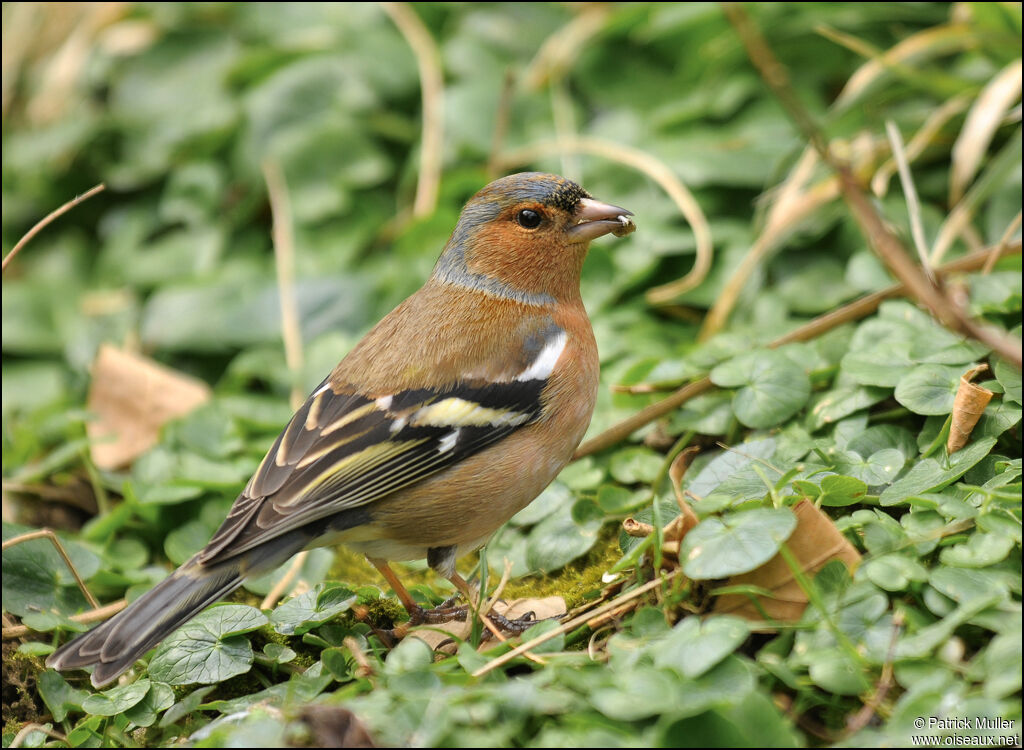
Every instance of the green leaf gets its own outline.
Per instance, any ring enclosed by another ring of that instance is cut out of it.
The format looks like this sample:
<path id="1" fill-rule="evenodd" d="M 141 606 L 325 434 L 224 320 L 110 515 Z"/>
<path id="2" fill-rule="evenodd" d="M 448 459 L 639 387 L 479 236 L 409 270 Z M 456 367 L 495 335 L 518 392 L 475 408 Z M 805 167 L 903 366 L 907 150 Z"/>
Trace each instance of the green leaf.
<path id="1" fill-rule="evenodd" d="M 610 471 L 613 478 L 622 484 L 648 483 L 653 482 L 661 468 L 664 457 L 650 449 L 641 447 L 631 447 L 616 452 L 612 455 L 610 463 Z"/>
<path id="2" fill-rule="evenodd" d="M 845 447 L 863 457 L 867 457 L 881 451 L 892 449 L 898 450 L 904 457 L 913 456 L 917 453 L 917 445 L 913 435 L 905 428 L 900 426 L 887 424 L 882 424 L 871 426 L 851 438 Z"/>
<path id="3" fill-rule="evenodd" d="M 727 450 L 714 457 L 687 485 L 687 489 L 696 496 L 703 498 L 709 495 L 723 483 L 748 468 L 759 459 L 763 460 L 771 458 L 776 448 L 776 441 L 771 437 L 736 445 L 733 450 Z"/>
<path id="4" fill-rule="evenodd" d="M 264 644 L 263 652 L 266 656 L 276 663 L 281 664 L 287 663 L 295 659 L 297 656 L 296 652 L 284 645 L 272 642 Z"/>
<path id="5" fill-rule="evenodd" d="M 560 507 L 572 505 L 573 496 L 568 487 L 559 481 L 555 481 L 550 485 L 534 500 L 510 519 L 510 523 L 517 526 L 528 526 L 537 523 L 554 512 Z"/>
<path id="6" fill-rule="evenodd" d="M 1022 404 L 1022 374 L 1012 366 L 1000 359 L 996 359 L 994 367 L 994 373 L 998 381 L 1003 388 L 1004 392 L 1004 399 L 1012 401 L 1020 405 Z"/>
<path id="7" fill-rule="evenodd" d="M 896 553 L 891 553 L 868 560 L 864 565 L 864 574 L 878 587 L 888 591 L 905 591 L 911 583 L 924 581 L 928 580 L 928 571 L 916 559 Z"/>
<path id="8" fill-rule="evenodd" d="M 321 583 L 328 574 L 335 559 L 335 554 L 331 549 L 319 547 L 308 551 L 306 558 L 300 569 L 296 579 L 304 581 L 311 586 Z M 294 560 L 294 556 L 274 570 L 255 578 L 247 579 L 243 585 L 246 590 L 263 597 L 268 593 L 288 574 Z"/>
<path id="9" fill-rule="evenodd" d="M 781 545 L 795 529 L 797 519 L 788 508 L 771 509 L 759 508 L 750 511 L 733 513 L 717 518 L 706 518 L 685 536 L 680 557 L 685 560 L 683 570 L 686 575 L 695 580 L 717 579 L 748 572 L 762 565 L 777 554 Z"/>
<path id="10" fill-rule="evenodd" d="M 38 682 L 39 694 L 55 721 L 62 722 L 73 711 L 82 711 L 84 702 L 90 695 L 87 691 L 75 689 L 57 672 L 53 670 L 46 670 L 39 675 Z"/>
<path id="11" fill-rule="evenodd" d="M 674 669 L 685 678 L 694 678 L 704 674 L 723 660 L 744 642 L 749 634 L 749 628 L 744 620 L 727 616 L 714 616 L 704 621 L 695 616 L 684 619 L 663 639 L 652 648 L 655 666 Z"/>
<path id="12" fill-rule="evenodd" d="M 430 666 L 433 661 L 433 652 L 429 645 L 417 638 L 405 638 L 393 649 L 389 652 L 385 661 L 384 671 L 391 676 L 410 672 L 419 672 Z"/>
<path id="13" fill-rule="evenodd" d="M 236 636 L 258 629 L 267 623 L 267 617 L 257 609 L 245 605 L 229 604 L 209 608 L 181 627 L 159 646 L 150 663 L 149 676 L 156 681 L 176 685 L 219 682 L 248 671 L 253 663 L 253 652 L 248 639 Z"/>
<path id="14" fill-rule="evenodd" d="M 301 635 L 346 611 L 356 602 L 357 596 L 353 591 L 339 584 L 321 583 L 312 589 L 281 604 L 270 614 L 270 621 L 277 632 L 286 635 Z"/>
<path id="15" fill-rule="evenodd" d="M 815 430 L 840 420 L 859 411 L 867 408 L 883 400 L 889 396 L 889 390 L 877 387 L 856 385 L 845 385 L 833 389 L 817 397 L 811 410 L 811 428 Z"/>
<path id="16" fill-rule="evenodd" d="M 865 460 L 851 450 L 836 456 L 836 469 L 863 482 L 870 487 L 876 487 L 891 484 L 902 470 L 906 462 L 904 454 L 899 449 L 892 448 L 876 451 Z"/>
<path id="17" fill-rule="evenodd" d="M 766 428 L 782 422 L 800 410 L 806 403 L 810 395 L 810 382 L 803 368 L 779 350 L 764 350 L 742 354 L 714 368 L 710 374 L 711 380 L 721 387 L 740 387 L 734 398 L 733 407 L 737 419 L 745 425 L 754 428 Z"/>
<path id="18" fill-rule="evenodd" d="M 211 527 L 199 520 L 192 520 L 172 529 L 164 539 L 164 550 L 169 560 L 176 565 L 180 565 L 202 549 L 212 537 L 216 529 Z"/>
<path id="19" fill-rule="evenodd" d="M 601 519 L 592 519 L 580 524 L 573 520 L 571 507 L 562 506 L 534 527 L 528 534 L 526 546 L 526 558 L 529 569 L 536 571 L 549 571 L 556 570 L 589 551 L 596 541 L 601 525 Z"/>
<path id="20" fill-rule="evenodd" d="M 607 515 L 620 515 L 629 513 L 643 506 L 649 500 L 650 492 L 645 490 L 631 491 L 616 485 L 607 484 L 600 487 L 597 496 L 597 504 Z"/>
<path id="21" fill-rule="evenodd" d="M 1022 639 L 1019 630 L 1015 633 L 1004 633 L 995 637 L 986 648 L 982 658 L 986 671 L 983 688 L 986 697 L 992 699 L 1007 698 L 1019 693 L 1022 685 L 1022 672 L 1020 668 L 1022 656 Z"/>
<path id="22" fill-rule="evenodd" d="M 955 367 L 947 367 L 940 365 L 921 365 L 902 377 L 896 385 L 895 397 L 898 402 L 915 413 L 925 415 L 944 415 L 951 413 L 955 396 L 963 369 Z"/>
<path id="23" fill-rule="evenodd" d="M 590 696 L 590 702 L 608 718 L 624 721 L 633 721 L 659 715 L 673 710 L 681 698 L 682 686 L 677 678 L 666 672 L 650 667 L 639 666 L 618 676 L 611 685 L 594 689 Z"/>
<path id="24" fill-rule="evenodd" d="M 688 401 L 670 415 L 667 431 L 673 435 L 691 430 L 705 435 L 718 435 L 726 433 L 733 418 L 732 397 L 727 391 L 713 391 L 698 396 Z"/>
<path id="25" fill-rule="evenodd" d="M 226 279 L 211 283 L 162 287 L 148 299 L 142 316 L 141 335 L 147 345 L 161 350 L 219 352 L 228 348 L 278 341 L 280 337 L 280 305 L 276 283 L 272 281 L 253 284 L 251 278 Z M 354 330 L 363 325 L 365 316 L 364 286 L 352 278 L 322 276 L 315 279 L 301 279 L 296 282 L 295 289 L 304 340 L 311 340 L 329 329 Z"/>
<path id="26" fill-rule="evenodd" d="M 880 503 L 884 506 L 895 505 L 913 496 L 941 489 L 959 478 L 989 453 L 996 443 L 996 438 L 985 438 L 954 454 L 944 465 L 935 459 L 929 458 L 923 459 L 911 467 L 907 474 L 885 489 L 880 497 Z"/>
<path id="27" fill-rule="evenodd" d="M 867 485 L 859 479 L 853 477 L 840 475 L 830 475 L 824 477 L 821 482 L 822 493 L 821 498 L 821 504 L 825 506 L 836 507 L 848 506 L 862 501 L 867 492 Z"/>
<path id="28" fill-rule="evenodd" d="M 137 726 L 144 727 L 152 726 L 156 721 L 160 713 L 171 707 L 174 703 L 174 691 L 169 685 L 159 682 L 152 682 L 149 690 L 141 701 L 133 706 L 124 713 L 125 717 Z"/>
<path id="29" fill-rule="evenodd" d="M 834 649 L 814 653 L 809 659 L 809 676 L 814 683 L 828 692 L 843 695 L 858 695 L 869 689 L 870 685 L 862 669 L 844 650 Z"/>
<path id="30" fill-rule="evenodd" d="M 143 678 L 136 682 L 91 695 L 85 699 L 81 707 L 86 713 L 102 716 L 113 716 L 123 713 L 143 700 L 150 689 L 151 685 L 150 680 Z"/>
<path id="31" fill-rule="evenodd" d="M 70 615 L 88 606 L 65 562 L 48 539 L 37 538 L 9 547 L 3 551 L 2 603 L 5 610 L 19 616 L 48 611 Z M 68 540 L 58 535 L 77 571 L 86 582 L 100 569 L 101 559 L 82 544 Z M 3 541 L 6 542 L 15 537 L 36 530 L 29 527 L 4 522 L 2 526 Z"/>
<path id="32" fill-rule="evenodd" d="M 1000 534 L 977 532 L 972 534 L 966 543 L 955 545 L 942 550 L 940 557 L 941 562 L 947 565 L 979 568 L 993 565 L 1005 559 L 1016 545 L 1012 538 Z"/>

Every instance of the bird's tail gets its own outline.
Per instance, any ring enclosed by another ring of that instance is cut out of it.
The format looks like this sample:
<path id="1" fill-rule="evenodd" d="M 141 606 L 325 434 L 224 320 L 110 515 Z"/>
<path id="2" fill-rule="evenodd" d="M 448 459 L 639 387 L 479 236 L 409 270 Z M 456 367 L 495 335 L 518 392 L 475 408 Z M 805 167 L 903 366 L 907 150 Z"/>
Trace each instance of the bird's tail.
<path id="1" fill-rule="evenodd" d="M 129 668 L 143 654 L 207 606 L 237 589 L 242 584 L 243 574 L 239 562 L 229 561 L 213 567 L 201 565 L 193 558 L 113 618 L 66 644 L 48 657 L 46 666 L 60 670 L 95 666 L 90 682 L 97 688 L 107 684 Z"/>

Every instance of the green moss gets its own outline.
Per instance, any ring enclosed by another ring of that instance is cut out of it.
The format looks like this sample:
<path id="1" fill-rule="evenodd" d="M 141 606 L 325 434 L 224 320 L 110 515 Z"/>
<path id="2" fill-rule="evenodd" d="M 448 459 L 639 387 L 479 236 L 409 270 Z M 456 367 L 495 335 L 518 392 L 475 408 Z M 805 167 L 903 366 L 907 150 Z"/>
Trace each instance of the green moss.
<path id="1" fill-rule="evenodd" d="M 587 595 L 602 587 L 602 575 L 620 559 L 621 553 L 618 543 L 617 525 L 607 524 L 601 530 L 598 540 L 588 553 L 554 573 L 529 575 L 508 583 L 502 597 L 508 600 L 519 598 L 541 598 L 549 596 L 561 596 L 570 610 L 584 603 Z"/>
<path id="2" fill-rule="evenodd" d="M 400 602 L 393 598 L 382 597 L 365 603 L 366 614 L 364 621 L 376 628 L 391 628 L 397 623 L 408 620 L 409 616 Z"/>
<path id="3" fill-rule="evenodd" d="M 257 676 L 254 668 L 246 673 L 229 679 L 218 684 L 216 688 L 203 699 L 207 703 L 220 700 L 228 700 L 257 693 L 266 687 Z"/>

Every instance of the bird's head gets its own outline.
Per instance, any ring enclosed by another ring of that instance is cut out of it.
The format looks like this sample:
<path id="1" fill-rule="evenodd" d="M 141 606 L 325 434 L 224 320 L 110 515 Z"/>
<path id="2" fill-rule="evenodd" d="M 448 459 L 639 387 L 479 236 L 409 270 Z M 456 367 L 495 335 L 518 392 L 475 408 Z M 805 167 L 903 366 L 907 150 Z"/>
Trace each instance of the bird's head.
<path id="1" fill-rule="evenodd" d="M 527 301 L 545 301 L 578 297 L 580 272 L 590 240 L 611 233 L 621 236 L 635 230 L 628 210 L 595 200 L 578 184 L 557 175 L 529 172 L 514 174 L 494 181 L 479 191 L 464 207 L 457 225 L 433 272 L 435 280 L 469 286 L 505 296 L 519 297 Z"/>

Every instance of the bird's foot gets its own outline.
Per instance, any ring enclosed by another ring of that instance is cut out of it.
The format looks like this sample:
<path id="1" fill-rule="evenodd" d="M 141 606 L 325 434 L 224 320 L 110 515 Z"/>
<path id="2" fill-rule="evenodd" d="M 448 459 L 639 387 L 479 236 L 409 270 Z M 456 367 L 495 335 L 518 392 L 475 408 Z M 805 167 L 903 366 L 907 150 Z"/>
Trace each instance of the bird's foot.
<path id="1" fill-rule="evenodd" d="M 509 634 L 518 635 L 524 632 L 539 621 L 533 611 L 529 611 L 519 617 L 514 619 L 509 619 L 498 613 L 492 612 L 487 615 L 488 619 L 501 631 Z"/>

